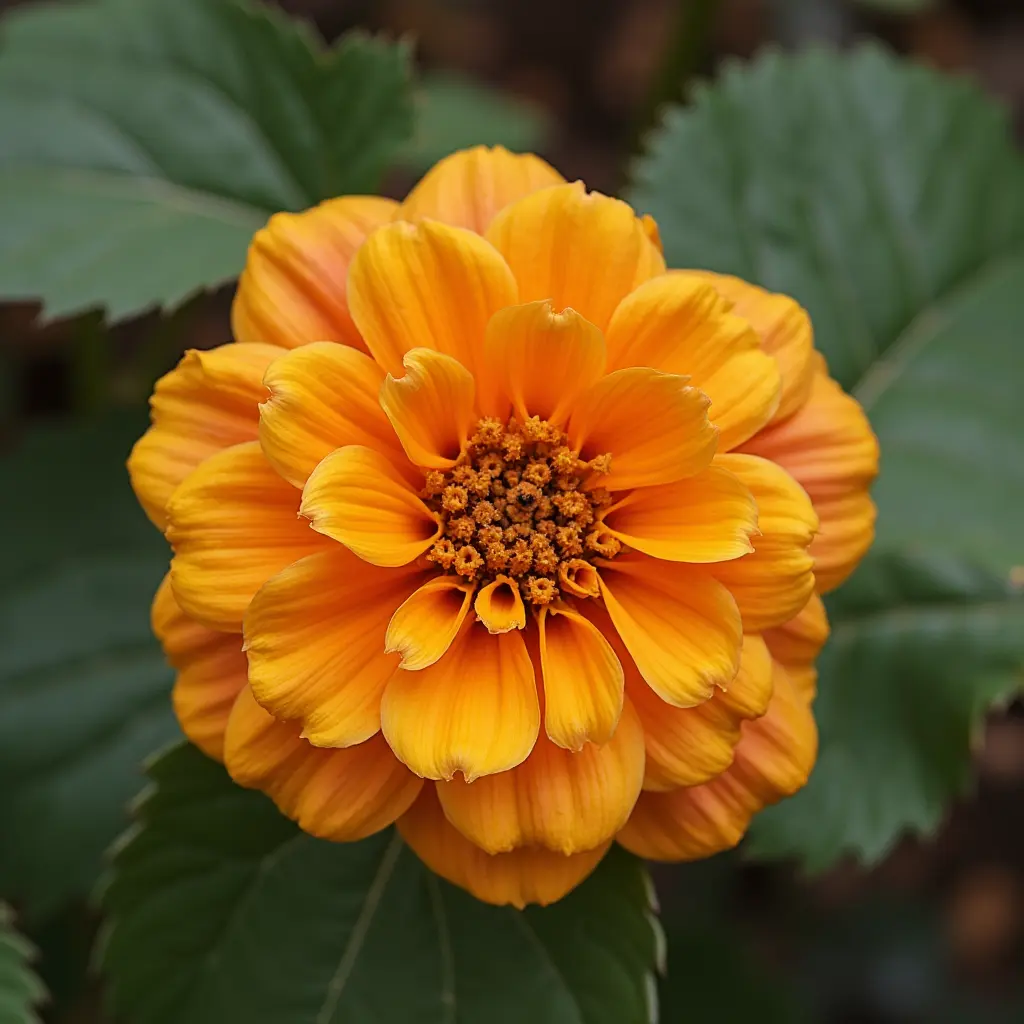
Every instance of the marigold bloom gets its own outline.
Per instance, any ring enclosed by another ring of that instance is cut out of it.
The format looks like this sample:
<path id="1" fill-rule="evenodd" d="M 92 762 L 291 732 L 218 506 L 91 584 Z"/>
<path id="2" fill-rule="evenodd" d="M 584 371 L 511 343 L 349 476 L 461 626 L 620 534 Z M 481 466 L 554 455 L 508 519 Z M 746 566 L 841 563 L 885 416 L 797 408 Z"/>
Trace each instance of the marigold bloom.
<path id="1" fill-rule="evenodd" d="M 621 202 L 566 182 L 537 157 L 480 148 L 442 160 L 403 202 L 347 196 L 298 215 L 278 214 L 254 239 L 233 309 L 235 343 L 188 355 L 155 387 L 151 427 L 133 451 L 129 466 L 139 499 L 175 549 L 171 569 L 154 602 L 153 625 L 178 673 L 173 700 L 185 733 L 242 784 L 262 789 L 307 831 L 336 841 L 354 841 L 393 823 L 431 869 L 492 903 L 550 903 L 585 878 L 614 840 L 643 856 L 674 861 L 707 856 L 737 843 L 755 812 L 803 786 L 816 755 L 814 660 L 829 631 L 818 592 L 835 586 L 852 570 L 872 540 L 874 511 L 867 489 L 877 469 L 877 444 L 858 405 L 830 379 L 797 303 L 730 277 L 665 268 L 654 224 Z"/>

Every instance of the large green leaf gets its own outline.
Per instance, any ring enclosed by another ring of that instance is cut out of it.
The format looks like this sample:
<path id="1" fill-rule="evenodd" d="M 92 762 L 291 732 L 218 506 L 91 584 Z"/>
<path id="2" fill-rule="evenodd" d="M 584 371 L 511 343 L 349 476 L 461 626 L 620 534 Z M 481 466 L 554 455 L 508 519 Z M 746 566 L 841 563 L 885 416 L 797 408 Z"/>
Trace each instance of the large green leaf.
<path id="1" fill-rule="evenodd" d="M 39 1019 L 35 1010 L 46 994 L 41 983 L 29 966 L 33 953 L 31 945 L 14 929 L 11 912 L 5 904 L 0 903 L 0 1024 L 37 1024 Z"/>
<path id="2" fill-rule="evenodd" d="M 352 34 L 327 53 L 312 34 L 277 11 L 234 0 L 92 0 L 88 3 L 34 7 L 4 18 L 0 60 L 0 216 L 5 226 L 0 242 L 0 297 L 41 297 L 53 317 L 102 304 L 115 319 L 157 304 L 174 305 L 194 290 L 224 282 L 240 272 L 251 235 L 278 209 L 299 210 L 333 195 L 373 191 L 381 172 L 412 131 L 412 103 L 407 48 Z"/>
<path id="3" fill-rule="evenodd" d="M 364 1021 L 385 1024 L 646 1024 L 651 1018 L 652 977 L 658 945 L 647 878 L 638 861 L 616 847 L 591 879 L 553 907 L 520 912 L 487 906 L 430 874 L 391 830 L 357 844 L 333 844 L 312 838 L 281 817 L 265 796 L 235 787 L 221 767 L 183 744 L 151 766 L 156 788 L 140 808 L 140 825 L 118 852 L 104 902 L 112 920 L 102 956 L 115 1007 L 135 1024 L 202 1024 L 239 1019 L 251 1024 L 335 1024 Z"/>
<path id="4" fill-rule="evenodd" d="M 97 876 L 106 846 L 125 827 L 127 803 L 142 786 L 140 761 L 177 733 L 169 703 L 170 673 L 150 632 L 147 609 L 168 558 L 164 543 L 139 510 L 129 488 L 123 463 L 132 439 L 144 425 L 133 417 L 123 421 L 52 428 L 34 433 L 1 465 L 9 500 L 0 507 L 0 532 L 9 540 L 0 572 L 0 821 L 0 893 L 15 898 L 36 918 L 50 914 L 69 898 L 85 894 Z"/>

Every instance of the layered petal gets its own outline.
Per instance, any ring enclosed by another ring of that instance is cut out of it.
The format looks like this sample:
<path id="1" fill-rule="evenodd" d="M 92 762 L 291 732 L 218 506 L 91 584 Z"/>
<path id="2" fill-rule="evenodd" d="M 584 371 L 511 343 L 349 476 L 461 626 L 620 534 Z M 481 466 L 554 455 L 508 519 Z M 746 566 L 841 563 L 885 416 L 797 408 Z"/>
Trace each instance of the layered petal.
<path id="1" fill-rule="evenodd" d="M 506 259 L 518 283 L 521 302 L 550 299 L 556 309 L 571 307 L 603 331 L 620 301 L 640 284 L 665 271 L 661 251 L 653 244 L 643 223 L 626 203 L 597 193 L 588 193 L 580 181 L 544 189 L 508 205 L 494 220 L 485 234 Z"/>
<path id="2" fill-rule="evenodd" d="M 805 605 L 814 588 L 813 561 L 808 549 L 818 524 L 817 516 L 806 493 L 786 471 L 768 460 L 741 454 L 717 456 L 714 464 L 732 472 L 751 490 L 757 503 L 759 535 L 753 538 L 754 552 L 731 561 L 717 563 L 710 567 L 716 579 L 725 584 L 736 599 L 746 632 L 760 632 L 789 620 Z"/>
<path id="3" fill-rule="evenodd" d="M 185 735 L 208 756 L 222 761 L 224 736 L 231 709 L 238 694 L 246 686 L 247 664 L 240 635 L 211 629 L 186 616 L 174 598 L 169 573 L 163 580 L 154 599 L 151 615 L 152 626 L 168 661 L 177 671 L 172 696 L 176 715 Z"/>
<path id="4" fill-rule="evenodd" d="M 771 356 L 761 350 L 759 337 L 748 321 L 730 312 L 730 302 L 718 294 L 711 283 L 690 272 L 671 271 L 640 286 L 623 300 L 612 317 L 607 333 L 610 369 L 644 365 L 666 372 L 690 376 L 690 383 L 705 393 L 711 401 L 709 416 L 720 432 L 719 449 L 726 452 L 749 438 L 769 422 L 779 403 L 781 385 L 778 366 Z"/>
<path id="5" fill-rule="evenodd" d="M 805 701 L 811 702 L 815 696 L 817 679 L 816 660 L 829 635 L 830 629 L 824 604 L 818 594 L 813 594 L 803 609 L 792 619 L 775 628 L 765 631 L 764 637 L 773 658 L 783 665 L 797 691 Z"/>
<path id="6" fill-rule="evenodd" d="M 730 593 L 703 568 L 654 560 L 645 556 L 629 554 L 602 565 L 600 572 L 602 598 L 615 628 L 643 678 L 663 700 L 677 707 L 692 707 L 710 698 L 716 686 L 727 687 L 736 675 L 739 665 L 741 638 L 740 614 Z"/>
<path id="7" fill-rule="evenodd" d="M 247 686 L 238 696 L 229 719 L 224 749 L 226 767 L 236 783 L 266 792 L 285 815 L 295 820 L 305 832 L 330 841 L 354 842 L 384 829 L 409 809 L 424 783 L 396 759 L 382 736 L 377 735 L 357 745 L 341 749 L 317 748 L 301 737 L 296 724 L 278 720 L 259 705 Z"/>
<path id="8" fill-rule="evenodd" d="M 134 447 L 127 463 L 133 488 L 146 513 L 160 530 L 167 528 L 166 504 L 177 487 L 194 468 L 214 452 L 257 437 L 259 403 L 268 395 L 262 379 L 267 366 L 283 352 L 273 345 L 254 344 L 244 345 L 229 344 L 207 351 L 192 350 L 186 353 L 177 367 L 158 381 L 150 401 L 152 425 Z"/>
<path id="9" fill-rule="evenodd" d="M 531 154 L 513 154 L 501 146 L 493 147 L 477 146 L 453 154 L 435 164 L 408 195 L 401 207 L 399 214 L 404 220 L 417 221 L 428 218 L 483 234 L 497 213 L 510 203 L 543 188 L 564 182 L 562 176 L 546 162 Z"/>
<path id="10" fill-rule="evenodd" d="M 243 616 L 254 594 L 267 579 L 298 559 L 325 547 L 325 540 L 298 517 L 299 492 L 274 472 L 256 441 L 250 441 L 210 456 L 179 486 L 168 505 L 168 538 L 176 552 L 171 564 L 171 579 L 176 599 L 186 613 L 214 629 L 240 632 Z"/>
<path id="11" fill-rule="evenodd" d="M 533 903 L 547 905 L 558 900 L 580 883 L 596 868 L 611 844 L 568 857 L 541 847 L 521 848 L 508 853 L 489 855 L 465 838 L 445 817 L 433 786 L 427 785 L 410 810 L 398 820 L 398 829 L 404 839 L 422 861 L 435 873 L 470 892 L 480 900 L 497 905 L 511 905 L 519 909 Z"/>
<path id="12" fill-rule="evenodd" d="M 294 563 L 270 579 L 254 597 L 245 618 L 245 644 L 249 662 L 249 680 L 258 701 L 278 718 L 299 721 L 303 736 L 316 746 L 344 747 L 360 743 L 379 731 L 381 693 L 400 660 L 385 650 L 385 634 L 393 612 L 423 580 L 423 573 L 406 569 L 383 569 L 367 564 L 345 549 L 332 544 L 328 549 Z"/>
<path id="13" fill-rule="evenodd" d="M 461 628 L 472 605 L 475 584 L 456 576 L 435 576 L 424 583 L 397 608 L 388 625 L 385 640 L 385 651 L 400 655 L 400 667 L 409 671 L 417 671 L 435 663 L 445 654 Z"/>
<path id="14" fill-rule="evenodd" d="M 348 272 L 353 256 L 371 231 L 392 220 L 398 205 L 391 200 L 369 196 L 348 196 L 327 201 L 302 213 L 277 213 L 253 238 L 232 308 L 232 326 L 235 339 L 242 342 L 268 342 L 291 349 L 314 341 L 333 341 L 367 350 L 348 310 L 346 298 Z"/>
<path id="15" fill-rule="evenodd" d="M 346 546 L 361 558 L 374 565 L 392 567 L 408 564 L 425 551 L 441 533 L 441 523 L 411 488 L 401 473 L 387 457 L 367 447 L 353 445 L 338 449 L 322 460 L 310 476 L 302 493 L 300 510 L 314 530 Z"/>
<path id="16" fill-rule="evenodd" d="M 518 583 L 512 578 L 500 574 L 492 581 L 479 589 L 474 604 L 474 610 L 479 620 L 490 633 L 499 634 L 526 627 L 526 611 L 520 592 Z"/>
<path id="17" fill-rule="evenodd" d="M 694 474 L 708 466 L 717 448 L 717 431 L 708 420 L 708 399 L 702 392 L 688 385 L 687 378 L 647 368 L 635 367 L 611 372 L 584 392 L 577 401 L 568 425 L 570 442 L 586 460 L 606 454 L 611 456 L 610 471 L 600 477 L 599 485 L 611 490 L 667 484 Z"/>
<path id="18" fill-rule="evenodd" d="M 384 369 L 398 377 L 403 373 L 402 356 L 413 348 L 430 348 L 452 356 L 478 378 L 487 323 L 496 311 L 518 301 L 518 289 L 511 271 L 495 248 L 471 231 L 430 221 L 414 225 L 403 220 L 376 231 L 354 258 L 349 277 L 349 302 L 352 315 L 372 355 Z"/>
<path id="19" fill-rule="evenodd" d="M 566 751 L 542 735 L 528 758 L 516 768 L 469 783 L 459 778 L 437 784 L 438 797 L 448 820 L 468 839 L 489 854 L 505 853 L 520 847 L 541 846 L 567 856 L 603 846 L 625 824 L 640 792 L 644 771 L 644 737 L 636 712 L 627 703 L 613 737 L 602 746 L 587 744 L 578 752 Z"/>
<path id="20" fill-rule="evenodd" d="M 381 709 L 383 733 L 397 756 L 415 772 L 426 778 L 450 780 L 459 771 L 469 780 L 507 770 L 522 762 L 533 748 L 539 731 L 540 711 L 533 666 L 519 630 L 492 636 L 482 625 L 467 622 L 445 656 L 434 664 L 413 673 L 399 668 L 386 686 Z"/>

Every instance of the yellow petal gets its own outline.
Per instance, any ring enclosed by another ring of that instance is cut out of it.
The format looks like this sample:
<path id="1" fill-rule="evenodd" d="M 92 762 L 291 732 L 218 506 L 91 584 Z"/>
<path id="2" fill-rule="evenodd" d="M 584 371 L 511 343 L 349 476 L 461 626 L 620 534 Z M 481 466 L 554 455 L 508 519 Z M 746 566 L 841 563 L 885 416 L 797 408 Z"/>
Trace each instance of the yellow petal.
<path id="1" fill-rule="evenodd" d="M 758 336 L 748 321 L 729 312 L 730 303 L 716 292 L 711 284 L 691 272 L 671 271 L 644 284 L 624 299 L 616 310 L 607 333 L 610 369 L 646 365 L 666 372 L 689 376 L 691 385 L 703 391 L 710 399 L 709 419 L 720 430 L 719 451 L 726 451 L 745 441 L 768 423 L 779 402 L 780 376 L 776 362 L 761 350 Z"/>
<path id="2" fill-rule="evenodd" d="M 239 632 L 248 603 L 264 582 L 289 564 L 326 546 L 325 541 L 297 516 L 300 493 L 273 471 L 255 440 L 210 456 L 179 486 L 168 505 L 168 537 L 176 553 L 170 568 L 175 597 L 185 613 L 216 629 Z"/>
<path id="3" fill-rule="evenodd" d="M 337 448 L 352 444 L 364 445 L 386 453 L 396 462 L 402 459 L 402 452 L 390 423 L 380 407 L 378 396 L 385 374 L 366 354 L 349 347 L 327 342 L 311 344 L 287 353 L 269 366 L 264 381 L 271 395 L 260 407 L 259 436 L 264 453 L 280 475 L 299 488 L 304 486 L 311 472 L 324 457 Z"/>
<path id="4" fill-rule="evenodd" d="M 805 492 L 784 469 L 764 459 L 742 454 L 717 456 L 714 463 L 732 472 L 752 491 L 757 503 L 759 535 L 753 538 L 753 553 L 731 561 L 715 563 L 710 569 L 718 580 L 727 586 L 737 601 L 746 632 L 759 632 L 787 621 L 804 606 L 814 589 L 813 560 L 807 551 L 817 526 L 817 516 Z"/>
<path id="5" fill-rule="evenodd" d="M 656 558 L 674 561 L 699 563 L 716 562 L 736 558 L 753 550 L 750 539 L 757 531 L 757 506 L 748 488 L 733 474 L 717 465 L 713 465 L 693 476 L 671 484 L 635 489 L 618 502 L 601 518 L 609 531 L 626 545 Z"/>
<path id="6" fill-rule="evenodd" d="M 283 350 L 269 345 L 227 345 L 207 351 L 188 351 L 176 368 L 158 381 L 150 401 L 152 425 L 134 447 L 127 463 L 132 485 L 149 518 L 162 530 L 166 528 L 166 504 L 177 487 L 194 468 L 214 452 L 257 437 L 259 404 L 268 394 L 262 378 L 267 367 Z"/>
<path id="7" fill-rule="evenodd" d="M 816 660 L 829 635 L 830 629 L 824 605 L 819 596 L 815 593 L 796 616 L 780 626 L 765 632 L 764 637 L 773 658 L 782 664 L 799 694 L 809 703 L 815 696 L 817 679 Z"/>
<path id="8" fill-rule="evenodd" d="M 544 686 L 544 720 L 546 734 L 553 743 L 568 750 L 580 751 L 585 743 L 602 744 L 610 740 L 618 725 L 623 705 L 624 670 L 609 641 L 595 625 L 566 603 L 543 606 L 538 616 L 539 654 Z"/>
<path id="9" fill-rule="evenodd" d="M 185 735 L 208 756 L 222 761 L 224 736 L 229 714 L 239 692 L 246 685 L 247 665 L 240 635 L 210 629 L 185 615 L 174 598 L 169 574 L 164 577 L 153 602 L 151 618 L 153 628 L 168 661 L 177 671 L 172 697 L 176 715 Z"/>
<path id="10" fill-rule="evenodd" d="M 495 314 L 487 329 L 485 353 L 489 395 L 485 404 L 485 412 L 504 420 L 508 417 L 510 407 L 522 421 L 534 414 L 561 426 L 565 423 L 578 395 L 597 381 L 604 374 L 605 348 L 601 332 L 572 309 L 556 312 L 550 301 L 539 301 L 507 308 Z"/>
<path id="11" fill-rule="evenodd" d="M 268 342 L 290 349 L 315 341 L 339 342 L 367 351 L 350 314 L 346 298 L 346 283 L 352 258 L 370 232 L 391 220 L 398 206 L 391 200 L 368 196 L 348 196 L 327 201 L 300 214 L 278 213 L 254 236 L 232 308 L 232 328 L 237 341 Z"/>
<path id="12" fill-rule="evenodd" d="M 486 236 L 503 255 L 518 282 L 521 302 L 550 299 L 556 309 L 571 307 L 603 331 L 620 301 L 639 285 L 664 271 L 664 260 L 639 219 L 626 203 L 597 193 L 587 193 L 581 182 L 545 188 L 509 205 L 492 221 Z"/>
<path id="13" fill-rule="evenodd" d="M 424 783 L 397 760 L 380 735 L 343 749 L 319 749 L 300 737 L 297 725 L 276 719 L 257 703 L 248 687 L 240 693 L 230 716 L 225 744 L 225 763 L 233 779 L 241 785 L 265 791 L 285 815 L 296 821 L 305 832 L 330 841 L 355 842 L 389 826 L 412 805 Z"/>
<path id="14" fill-rule="evenodd" d="M 687 385 L 686 378 L 646 368 L 630 368 L 609 373 L 581 395 L 571 416 L 568 428 L 571 443 L 586 460 L 605 454 L 611 454 L 611 471 L 599 479 L 599 485 L 614 490 L 670 483 L 695 474 L 709 465 L 717 447 L 717 432 L 707 419 L 708 401 L 701 391 Z"/>
<path id="15" fill-rule="evenodd" d="M 627 702 L 614 737 L 602 746 L 587 743 L 580 752 L 567 751 L 541 736 L 529 757 L 516 768 L 469 783 L 460 778 L 437 784 L 438 797 L 448 820 L 468 839 L 489 854 L 505 853 L 520 847 L 542 846 L 566 856 L 603 846 L 625 824 L 640 792 L 644 771 L 644 741 L 639 719 Z"/>
<path id="16" fill-rule="evenodd" d="M 436 874 L 465 889 L 481 900 L 495 905 L 511 905 L 520 909 L 529 904 L 547 905 L 560 899 L 592 873 L 611 844 L 567 857 L 540 847 L 522 848 L 505 854 L 489 855 L 465 838 L 445 818 L 433 786 L 426 785 L 409 811 L 398 820 L 398 829 L 404 839 L 422 861 Z"/>
<path id="17" fill-rule="evenodd" d="M 503 575 L 498 575 L 495 580 L 478 590 L 473 609 L 480 621 L 490 633 L 496 634 L 508 632 L 514 629 L 524 629 L 526 625 L 526 613 L 517 581 Z"/>
<path id="18" fill-rule="evenodd" d="M 316 746 L 344 747 L 362 742 L 380 729 L 380 701 L 385 685 L 399 662 L 397 656 L 385 652 L 385 632 L 393 612 L 422 580 L 422 573 L 401 569 L 381 569 L 364 563 L 346 549 L 331 544 L 329 549 L 294 563 L 268 581 L 255 596 L 245 618 L 245 642 L 249 660 L 249 680 L 259 702 L 278 718 L 298 720 L 304 736 Z"/>
<path id="19" fill-rule="evenodd" d="M 493 148 L 479 146 L 454 153 L 437 163 L 410 192 L 401 207 L 399 215 L 405 220 L 416 221 L 426 218 L 437 220 L 482 234 L 498 212 L 510 203 L 539 189 L 563 182 L 562 176 L 546 162 L 531 154 L 513 154 L 500 145 Z"/>
<path id="20" fill-rule="evenodd" d="M 416 671 L 432 665 L 444 655 L 457 635 L 471 607 L 475 584 L 456 576 L 437 576 L 428 580 L 404 601 L 391 618 L 386 633 L 385 648 L 388 653 L 397 653 L 401 656 L 400 667 L 409 671 Z"/>
<path id="21" fill-rule="evenodd" d="M 519 631 L 491 636 L 482 625 L 467 622 L 445 656 L 433 665 L 416 672 L 397 670 L 387 685 L 381 708 L 383 732 L 396 755 L 416 773 L 426 778 L 450 780 L 459 770 L 469 779 L 510 769 L 524 760 L 533 747 L 539 731 L 540 711 L 532 663 Z"/>
<path id="22" fill-rule="evenodd" d="M 388 374 L 380 390 L 380 406 L 389 419 L 410 461 L 418 467 L 444 470 L 452 468 L 465 446 L 475 420 L 475 383 L 473 377 L 456 359 L 432 349 L 412 349 L 403 356 L 405 375 L 397 378 Z"/>
<path id="23" fill-rule="evenodd" d="M 408 564 L 425 551 L 441 533 L 441 523 L 420 499 L 387 457 L 367 447 L 352 445 L 338 449 L 324 459 L 311 474 L 302 493 L 301 514 L 309 519 L 314 530 L 343 544 L 364 560 L 375 565 L 393 567 Z"/>
<path id="24" fill-rule="evenodd" d="M 716 686 L 727 687 L 738 671 L 741 642 L 740 616 L 731 595 L 703 568 L 654 560 L 642 555 L 623 555 L 601 567 L 601 589 L 608 614 L 643 678 L 662 699 L 677 707 L 692 707 L 710 698 Z"/>
<path id="25" fill-rule="evenodd" d="M 376 231 L 356 255 L 349 276 L 349 301 L 352 314 L 374 358 L 389 372 L 399 377 L 403 372 L 402 356 L 413 348 L 430 348 L 454 357 L 477 378 L 480 372 L 486 326 L 494 312 L 519 300 L 514 277 L 499 253 L 481 237 L 467 230 L 429 221 L 415 225 L 402 221 Z"/>

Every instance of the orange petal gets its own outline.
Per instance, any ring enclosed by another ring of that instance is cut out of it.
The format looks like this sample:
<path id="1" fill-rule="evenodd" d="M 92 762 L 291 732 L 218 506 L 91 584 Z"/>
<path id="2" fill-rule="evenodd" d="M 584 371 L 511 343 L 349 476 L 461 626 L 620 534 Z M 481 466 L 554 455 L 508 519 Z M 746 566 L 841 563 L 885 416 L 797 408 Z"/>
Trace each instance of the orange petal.
<path id="1" fill-rule="evenodd" d="M 349 347 L 327 342 L 311 344 L 285 354 L 269 366 L 264 381 L 271 395 L 260 407 L 259 436 L 264 453 L 279 474 L 299 488 L 304 486 L 311 472 L 324 457 L 337 448 L 352 444 L 364 445 L 384 452 L 397 461 L 402 460 L 402 452 L 390 423 L 381 408 L 378 398 L 385 374 L 367 355 Z"/>
<path id="2" fill-rule="evenodd" d="M 441 533 L 440 522 L 415 493 L 387 457 L 367 447 L 352 445 L 338 449 L 322 460 L 310 476 L 302 493 L 300 513 L 309 519 L 314 530 L 343 544 L 364 560 L 375 565 L 393 567 L 408 564 L 425 551 Z"/>
<path id="3" fill-rule="evenodd" d="M 541 736 L 528 759 L 514 769 L 469 782 L 459 778 L 437 784 L 438 797 L 449 821 L 468 839 L 489 854 L 505 853 L 520 847 L 542 846 L 566 856 L 603 846 L 625 824 L 640 792 L 644 771 L 644 736 L 637 715 L 627 703 L 613 738 L 602 746 L 587 744 L 578 752 L 567 751 Z"/>
<path id="4" fill-rule="evenodd" d="M 304 737 L 317 746 L 342 747 L 360 743 L 380 730 L 380 701 L 385 685 L 399 662 L 396 656 L 385 652 L 385 632 L 393 612 L 422 579 L 422 574 L 408 570 L 382 569 L 364 563 L 346 549 L 333 545 L 329 549 L 297 562 L 270 579 L 255 596 L 245 617 L 245 643 L 249 661 L 249 680 L 258 701 L 278 718 L 299 720 Z"/>
<path id="5" fill-rule="evenodd" d="M 240 635 L 211 629 L 191 619 L 182 612 L 174 597 L 168 573 L 164 578 L 154 599 L 151 616 L 152 626 L 168 661 L 177 671 L 172 697 L 176 714 L 185 735 L 208 756 L 222 761 L 224 736 L 230 711 L 239 692 L 246 685 L 247 665 Z"/>
<path id="6" fill-rule="evenodd" d="M 568 750 L 581 751 L 585 743 L 604 744 L 612 738 L 622 714 L 624 678 L 622 666 L 611 644 L 598 627 L 566 603 L 543 606 L 538 616 L 539 654 L 544 686 L 544 718 L 546 734 L 553 743 Z"/>
<path id="7" fill-rule="evenodd" d="M 416 672 L 397 670 L 386 687 L 381 709 L 383 732 L 397 756 L 417 774 L 432 779 L 451 779 L 459 770 L 469 779 L 507 770 L 522 762 L 533 748 L 539 731 L 540 713 L 533 666 L 519 631 L 491 636 L 482 625 L 466 623 L 446 655 L 433 665 Z"/>
<path id="8" fill-rule="evenodd" d="M 388 653 L 397 653 L 401 656 L 400 667 L 409 671 L 417 671 L 433 664 L 445 654 L 458 633 L 470 609 L 476 584 L 455 576 L 436 576 L 426 582 L 405 600 L 391 618 L 386 633 L 385 648 Z"/>
<path id="9" fill-rule="evenodd" d="M 787 621 L 804 606 L 814 589 L 813 560 L 808 550 L 817 525 L 817 516 L 805 492 L 784 469 L 764 459 L 740 454 L 717 456 L 714 464 L 733 472 L 752 492 L 757 503 L 759 535 L 753 538 L 753 553 L 731 561 L 715 563 L 710 568 L 716 578 L 729 588 L 736 599 L 746 632 L 759 632 Z"/>
<path id="10" fill-rule="evenodd" d="M 398 829 L 405 841 L 434 873 L 465 889 L 481 900 L 496 905 L 511 905 L 521 909 L 529 904 L 547 905 L 560 899 L 590 875 L 609 848 L 610 844 L 567 857 L 540 847 L 522 848 L 505 854 L 489 855 L 465 838 L 445 818 L 433 786 L 427 785 L 409 811 L 398 822 Z"/>
<path id="11" fill-rule="evenodd" d="M 353 317 L 376 360 L 390 373 L 401 377 L 403 354 L 414 348 L 431 348 L 453 357 L 479 379 L 486 325 L 495 311 L 519 301 L 514 277 L 499 253 L 483 239 L 469 231 L 434 222 L 415 225 L 402 221 L 376 231 L 355 257 L 349 277 L 349 302 Z"/>
<path id="12" fill-rule="evenodd" d="M 556 312 L 550 301 L 539 301 L 507 308 L 495 314 L 487 329 L 485 353 L 487 378 L 490 394 L 486 402 L 486 412 L 503 420 L 507 418 L 510 406 L 522 421 L 534 414 L 561 426 L 565 423 L 578 395 L 602 377 L 605 364 L 605 344 L 600 331 L 572 309 Z"/>
<path id="13" fill-rule="evenodd" d="M 550 299 L 556 309 L 571 307 L 603 331 L 622 298 L 642 283 L 664 271 L 664 260 L 639 219 L 626 203 L 597 193 L 587 193 L 581 181 L 540 190 L 508 206 L 492 221 L 486 236 L 503 255 L 518 282 L 521 302 Z"/>
<path id="14" fill-rule="evenodd" d="M 690 377 L 690 383 L 711 398 L 710 419 L 720 432 L 719 450 L 726 451 L 745 441 L 768 423 L 779 402 L 780 384 L 779 368 L 769 355 L 761 351 L 758 335 L 747 321 L 729 312 L 730 303 L 719 295 L 711 284 L 688 272 L 671 271 L 644 284 L 624 299 L 616 310 L 607 333 L 610 368 L 645 366 Z"/>
<path id="15" fill-rule="evenodd" d="M 422 781 L 400 763 L 380 735 L 344 749 L 319 749 L 300 737 L 297 725 L 276 719 L 259 705 L 248 687 L 240 693 L 230 716 L 225 743 L 225 764 L 233 779 L 241 785 L 265 791 L 285 815 L 296 821 L 305 832 L 330 841 L 355 842 L 389 826 L 412 805 L 422 787 Z"/>
<path id="16" fill-rule="evenodd" d="M 270 342 L 290 349 L 315 341 L 340 342 L 367 351 L 350 314 L 346 300 L 346 283 L 351 260 L 369 233 L 392 219 L 398 206 L 392 200 L 367 196 L 348 196 L 327 201 L 300 214 L 278 213 L 253 238 L 232 308 L 232 328 L 237 341 Z"/>
<path id="17" fill-rule="evenodd" d="M 735 846 L 745 833 L 755 812 L 795 792 L 806 783 L 817 753 L 817 733 L 814 719 L 806 703 L 800 699 L 783 669 L 775 663 L 773 673 L 773 698 L 765 716 L 744 723 L 732 766 L 712 781 L 693 787 L 664 792 L 643 792 L 629 821 L 617 838 L 630 851 L 648 859 L 672 861 L 699 859 Z"/>
<path id="18" fill-rule="evenodd" d="M 513 154 L 500 145 L 493 148 L 478 146 L 457 152 L 441 160 L 431 169 L 408 195 L 401 207 L 399 215 L 405 220 L 416 221 L 426 218 L 437 220 L 483 234 L 497 213 L 510 203 L 537 190 L 563 182 L 562 176 L 546 162 L 531 154 Z"/>
<path id="19" fill-rule="evenodd" d="M 406 375 L 397 378 L 388 374 L 380 390 L 379 403 L 394 428 L 409 460 L 416 466 L 443 470 L 452 468 L 465 446 L 475 419 L 475 383 L 471 374 L 453 357 L 422 347 L 406 352 L 403 358 Z"/>
<path id="20" fill-rule="evenodd" d="M 846 579 L 866 552 L 874 537 L 875 508 L 867 491 L 878 470 L 878 443 L 860 405 L 822 371 L 815 375 L 809 399 L 795 415 L 755 436 L 744 446 L 744 450 L 779 463 L 801 484 L 811 498 L 821 523 L 812 547 L 818 590 L 828 592 Z"/>
<path id="21" fill-rule="evenodd" d="M 214 452 L 257 437 L 259 404 L 268 394 L 262 378 L 267 367 L 283 350 L 270 345 L 227 345 L 207 351 L 187 351 L 177 367 L 158 381 L 150 401 L 152 425 L 134 447 L 127 463 L 132 485 L 149 518 L 162 530 L 166 528 L 166 504 L 177 487 L 194 468 Z"/>
<path id="22" fill-rule="evenodd" d="M 673 561 L 700 563 L 715 562 L 736 558 L 754 550 L 749 537 L 757 532 L 757 506 L 749 489 L 733 474 L 717 465 L 713 465 L 695 475 L 671 484 L 637 489 L 629 493 L 604 514 L 602 520 L 612 534 L 628 546 L 657 558 Z"/>
<path id="23" fill-rule="evenodd" d="M 474 610 L 480 621 L 490 633 L 496 634 L 508 632 L 514 629 L 524 629 L 526 625 L 526 613 L 517 581 L 503 575 L 498 575 L 495 580 L 483 587 L 478 591 L 474 605 Z"/>
<path id="24" fill-rule="evenodd" d="M 630 368 L 609 373 L 580 396 L 570 419 L 568 430 L 571 442 L 587 460 L 606 453 L 612 455 L 610 472 L 600 478 L 599 485 L 612 490 L 666 484 L 695 474 L 709 465 L 717 446 L 717 432 L 707 419 L 708 400 L 703 393 L 687 385 L 686 378 L 646 368 Z"/>
<path id="25" fill-rule="evenodd" d="M 289 564 L 326 546 L 325 541 L 297 516 L 300 493 L 273 471 L 255 440 L 210 456 L 179 486 L 168 505 L 168 538 L 176 552 L 170 568 L 175 597 L 185 613 L 216 629 L 239 632 L 248 603 L 264 582 Z"/>
<path id="26" fill-rule="evenodd" d="M 701 567 L 657 561 L 642 555 L 623 555 L 601 567 L 601 589 L 608 614 L 643 678 L 662 699 L 677 707 L 692 707 L 710 698 L 716 686 L 728 686 L 738 671 L 741 642 L 740 616 L 729 592 Z"/>
<path id="27" fill-rule="evenodd" d="M 764 637 L 773 658 L 783 665 L 799 694 L 809 703 L 815 696 L 817 679 L 816 660 L 829 635 L 830 629 L 824 604 L 818 594 L 813 594 L 805 606 L 796 616 L 779 627 L 765 631 Z"/>

